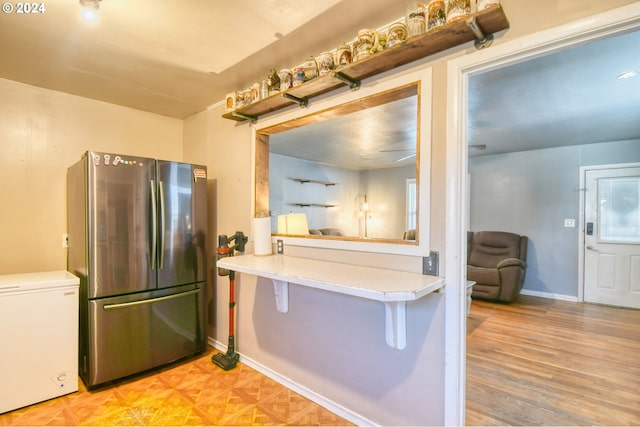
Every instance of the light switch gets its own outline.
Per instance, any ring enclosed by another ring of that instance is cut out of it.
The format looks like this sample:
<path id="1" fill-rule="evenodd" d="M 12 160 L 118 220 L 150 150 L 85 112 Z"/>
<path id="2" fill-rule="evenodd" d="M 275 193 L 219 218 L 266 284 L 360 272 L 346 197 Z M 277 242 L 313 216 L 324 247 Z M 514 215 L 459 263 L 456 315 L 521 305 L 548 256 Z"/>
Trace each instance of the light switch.
<path id="1" fill-rule="evenodd" d="M 575 219 L 564 219 L 564 227 L 572 228 L 575 227 Z"/>

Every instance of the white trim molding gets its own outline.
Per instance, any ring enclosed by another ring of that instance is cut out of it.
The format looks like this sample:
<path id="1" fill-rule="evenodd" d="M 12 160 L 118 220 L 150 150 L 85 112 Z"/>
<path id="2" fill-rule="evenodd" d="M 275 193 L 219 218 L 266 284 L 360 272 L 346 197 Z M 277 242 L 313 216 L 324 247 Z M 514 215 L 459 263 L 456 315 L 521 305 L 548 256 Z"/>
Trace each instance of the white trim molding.
<path id="1" fill-rule="evenodd" d="M 570 295 L 559 294 L 539 291 L 525 289 L 521 289 L 520 294 L 525 295 L 538 297 L 550 299 L 566 301 L 573 302 L 578 302 L 578 297 Z"/>

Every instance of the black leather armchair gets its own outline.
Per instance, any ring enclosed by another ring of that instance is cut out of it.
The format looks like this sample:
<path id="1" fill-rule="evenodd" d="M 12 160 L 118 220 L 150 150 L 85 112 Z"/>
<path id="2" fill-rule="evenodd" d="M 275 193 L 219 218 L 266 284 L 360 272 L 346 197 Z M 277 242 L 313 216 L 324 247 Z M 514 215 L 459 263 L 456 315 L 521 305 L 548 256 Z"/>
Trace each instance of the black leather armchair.
<path id="1" fill-rule="evenodd" d="M 512 302 L 517 298 L 523 285 L 526 269 L 526 259 L 528 238 L 517 234 L 497 231 L 483 231 L 479 232 L 468 232 L 467 273 L 467 280 L 476 282 L 473 288 L 472 297 L 507 302 Z"/>

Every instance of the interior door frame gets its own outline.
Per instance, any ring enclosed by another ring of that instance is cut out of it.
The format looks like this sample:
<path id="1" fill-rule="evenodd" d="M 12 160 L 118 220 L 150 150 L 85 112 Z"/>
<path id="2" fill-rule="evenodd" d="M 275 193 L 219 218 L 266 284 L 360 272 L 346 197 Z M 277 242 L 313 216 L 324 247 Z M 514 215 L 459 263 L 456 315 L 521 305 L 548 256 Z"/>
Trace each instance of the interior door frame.
<path id="1" fill-rule="evenodd" d="M 468 154 L 466 142 L 468 91 L 467 80 L 470 75 L 495 69 L 533 57 L 551 53 L 572 45 L 640 28 L 640 1 L 576 21 L 496 45 L 488 49 L 474 52 L 449 61 L 447 65 L 446 180 L 445 186 L 446 208 L 446 229 L 445 233 L 446 249 L 444 270 L 447 284 L 445 288 L 445 350 L 444 425 L 465 425 L 466 375 L 466 293 L 464 283 L 466 279 L 466 230 Z"/>
<path id="2" fill-rule="evenodd" d="M 586 187 L 586 172 L 591 171 L 609 169 L 618 169 L 634 167 L 640 167 L 640 162 L 636 162 L 632 163 L 623 163 L 596 165 L 584 166 L 579 167 L 580 174 L 579 195 L 579 205 L 580 209 L 579 216 L 579 233 L 578 252 L 579 256 L 578 265 L 578 302 L 584 302 L 585 286 L 584 261 L 585 261 L 585 232 L 586 223 L 585 219 Z"/>

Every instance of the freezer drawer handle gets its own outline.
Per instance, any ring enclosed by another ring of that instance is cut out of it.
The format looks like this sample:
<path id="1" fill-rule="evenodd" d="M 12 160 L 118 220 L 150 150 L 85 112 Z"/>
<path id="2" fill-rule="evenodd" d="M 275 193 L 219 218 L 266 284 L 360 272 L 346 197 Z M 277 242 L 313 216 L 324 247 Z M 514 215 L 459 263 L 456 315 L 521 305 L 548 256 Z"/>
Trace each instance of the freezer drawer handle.
<path id="1" fill-rule="evenodd" d="M 169 295 L 161 297 L 130 302 L 117 304 L 110 304 L 104 305 L 103 309 L 106 311 L 143 305 L 156 303 L 158 302 L 165 301 L 190 295 L 200 293 L 200 288 L 195 290 L 188 291 L 177 294 Z"/>

